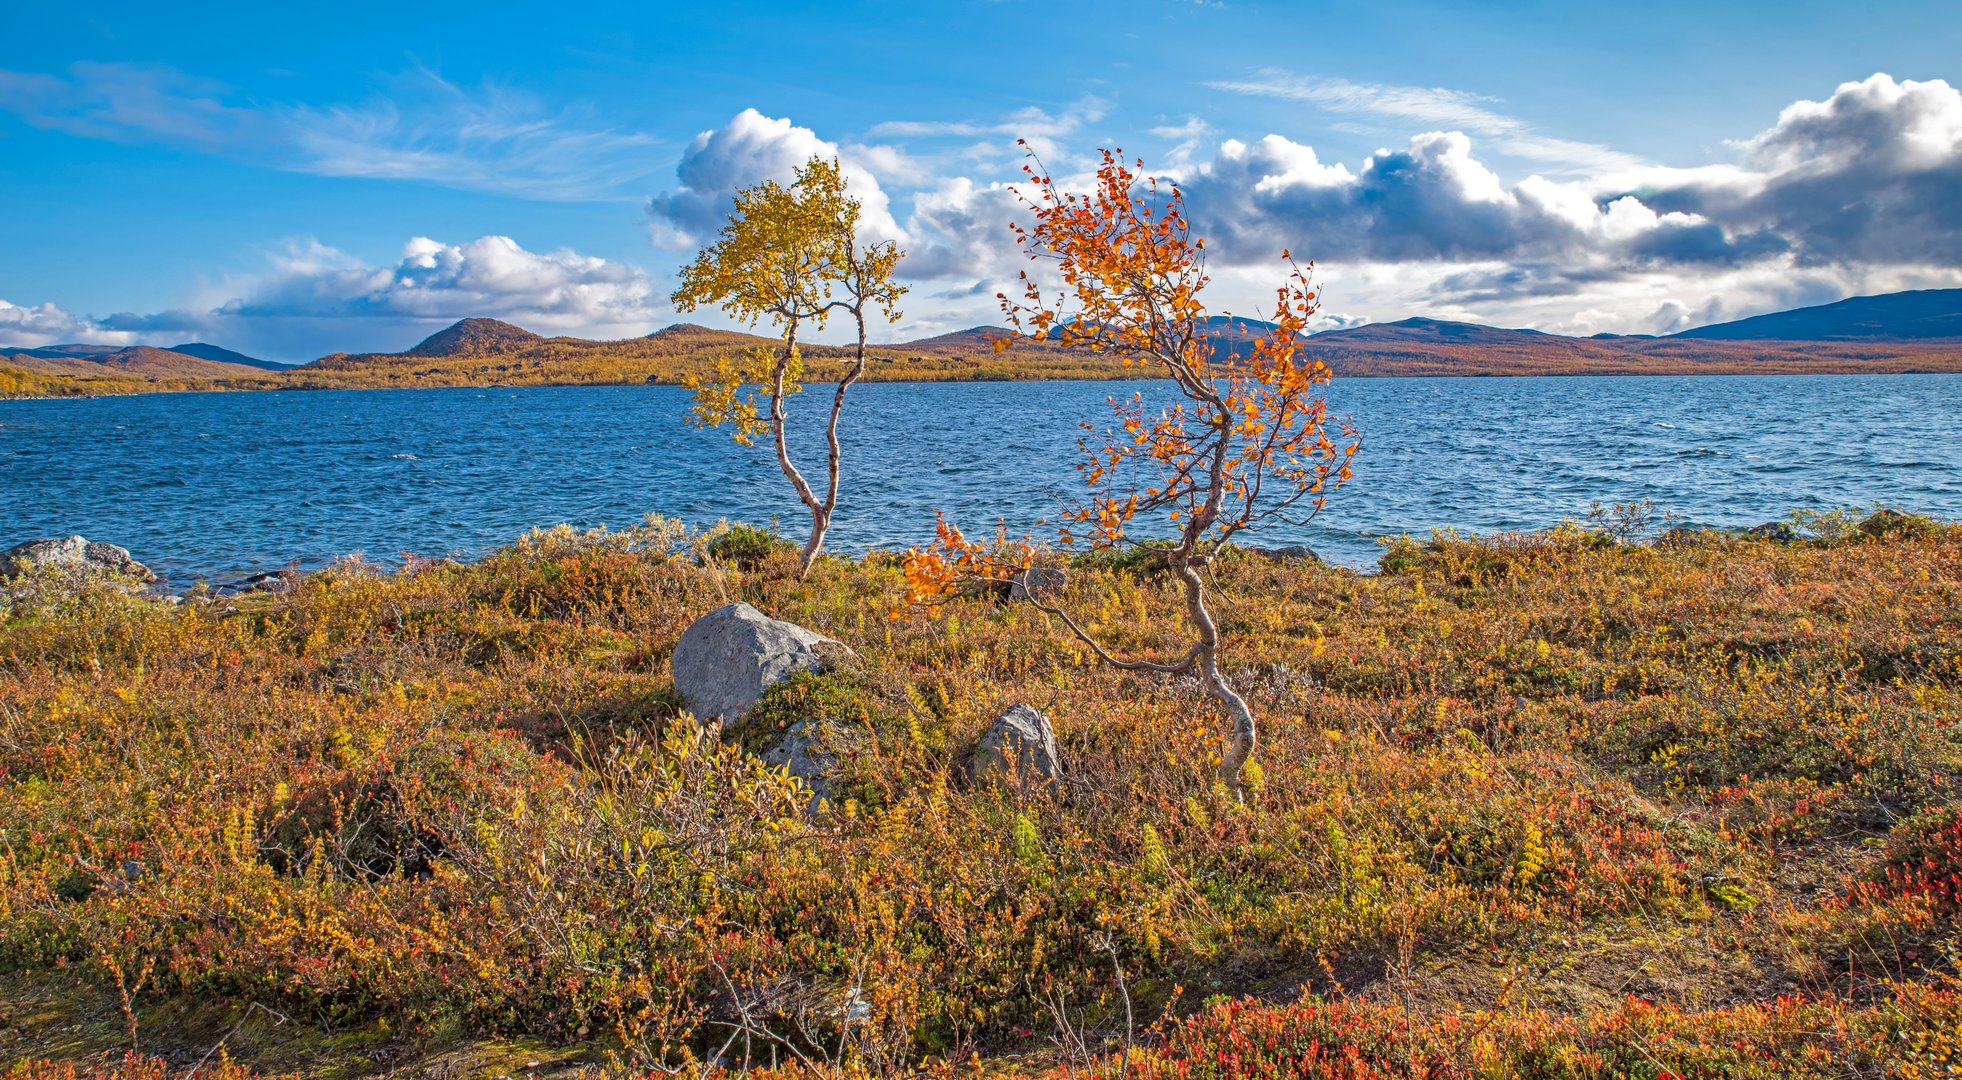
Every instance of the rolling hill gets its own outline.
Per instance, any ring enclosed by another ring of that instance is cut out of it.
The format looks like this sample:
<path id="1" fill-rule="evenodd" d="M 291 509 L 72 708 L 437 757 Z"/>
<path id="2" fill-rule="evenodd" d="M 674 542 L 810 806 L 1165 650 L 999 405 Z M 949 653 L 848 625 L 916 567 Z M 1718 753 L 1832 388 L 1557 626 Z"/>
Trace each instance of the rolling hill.
<path id="1" fill-rule="evenodd" d="M 1769 340 L 1823 342 L 1843 341 L 1856 342 L 1962 341 L 1962 288 L 1912 291 L 1850 298 L 1833 303 L 1784 311 L 1696 328 L 1673 335 L 1679 339 L 1714 340 Z"/>
<path id="2" fill-rule="evenodd" d="M 1370 324 L 1326 332 L 1313 336 L 1317 343 L 1424 345 L 1445 345 L 1475 347 L 1530 347 L 1573 340 L 1531 329 L 1508 329 L 1478 324 L 1413 317 L 1394 322 Z"/>
<path id="3" fill-rule="evenodd" d="M 1865 297 L 1703 327 L 1666 337 L 1604 334 L 1583 338 L 1418 317 L 1321 333 L 1311 338 L 1308 347 L 1341 376 L 1435 375 L 1670 374 L 1784 374 L 1850 372 L 1890 373 L 1962 371 L 1962 290 L 1932 290 Z"/>
<path id="4" fill-rule="evenodd" d="M 191 342 L 168 347 L 168 351 L 208 360 L 272 371 L 285 370 L 293 365 L 253 358 L 222 347 L 201 342 Z"/>
<path id="5" fill-rule="evenodd" d="M 24 370 L 48 374 L 82 377 L 107 377 L 224 379 L 261 377 L 268 373 L 263 367 L 206 358 L 174 350 L 143 346 L 115 348 L 80 346 L 60 346 L 11 352 L 0 348 L 0 362 Z"/>
<path id="6" fill-rule="evenodd" d="M 15 356 L 42 359 L 81 359 L 116 352 L 124 346 L 81 344 L 58 344 L 33 348 L 0 346 L 0 356 Z"/>
<path id="7" fill-rule="evenodd" d="M 403 354 L 415 357 L 437 357 L 499 355 L 520 351 L 545 340 L 541 336 L 508 323 L 488 318 L 468 318 L 430 336 Z"/>

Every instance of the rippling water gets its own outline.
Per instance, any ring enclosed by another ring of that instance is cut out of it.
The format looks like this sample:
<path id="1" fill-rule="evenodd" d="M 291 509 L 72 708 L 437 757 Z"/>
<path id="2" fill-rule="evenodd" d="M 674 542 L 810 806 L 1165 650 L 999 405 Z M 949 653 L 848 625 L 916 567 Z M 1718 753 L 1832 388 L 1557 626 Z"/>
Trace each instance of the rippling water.
<path id="1" fill-rule="evenodd" d="M 779 520 L 795 536 L 808 521 L 766 452 L 683 426 L 688 396 L 671 386 L 159 395 L 83 400 L 0 402 L 0 547 L 28 538 L 76 533 L 121 544 L 175 582 L 326 563 L 337 556 L 472 555 L 511 540 L 534 524 L 627 525 L 654 511 L 694 522 Z M 1740 527 L 1800 509 L 1886 504 L 1949 518 L 1962 517 L 1962 375 L 1900 376 L 1340 379 L 1329 388 L 1332 410 L 1353 417 L 1366 436 L 1354 477 L 1312 526 L 1253 542 L 1309 544 L 1329 559 L 1360 566 L 1375 560 L 1378 536 L 1450 526 L 1477 531 L 1542 528 L 1601 503 L 1649 498 L 1695 525 Z M 846 414 L 846 485 L 830 548 L 900 547 L 929 537 L 936 507 L 976 530 L 1003 519 L 1020 532 L 1073 491 L 1077 421 L 1102 418 L 1106 396 L 1162 388 L 1101 383 L 878 384 L 856 388 Z M 799 434 L 806 461 L 820 440 L 809 424 Z"/>

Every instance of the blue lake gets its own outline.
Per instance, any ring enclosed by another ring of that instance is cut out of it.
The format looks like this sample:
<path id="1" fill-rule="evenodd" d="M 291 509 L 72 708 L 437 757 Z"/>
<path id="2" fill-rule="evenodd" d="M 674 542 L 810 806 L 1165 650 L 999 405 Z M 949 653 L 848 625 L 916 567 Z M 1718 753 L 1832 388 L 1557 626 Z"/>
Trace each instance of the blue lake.
<path id="1" fill-rule="evenodd" d="M 152 395 L 120 398 L 0 402 L 0 545 L 71 532 L 124 545 L 176 584 L 328 562 L 349 552 L 388 562 L 404 554 L 469 556 L 503 544 L 537 524 L 629 525 L 651 511 L 697 523 L 778 520 L 795 537 L 808 522 L 766 450 L 683 425 L 689 397 L 672 386 Z M 1743 527 L 1796 509 L 1889 505 L 1948 518 L 1962 517 L 1962 375 L 1340 379 L 1328 389 L 1333 412 L 1352 416 L 1366 437 L 1353 479 L 1311 526 L 1249 542 L 1306 543 L 1331 560 L 1362 567 L 1375 561 L 1378 536 L 1446 527 L 1483 531 L 1544 528 L 1599 503 L 1650 499 L 1694 525 Z M 1077 422 L 1107 417 L 1106 397 L 1161 386 L 1099 383 L 875 384 L 855 388 L 845 417 L 846 483 L 830 549 L 900 548 L 930 537 L 936 507 L 976 532 L 1003 520 L 1019 534 L 1075 492 Z M 792 413 L 793 445 L 819 471 L 816 390 Z"/>

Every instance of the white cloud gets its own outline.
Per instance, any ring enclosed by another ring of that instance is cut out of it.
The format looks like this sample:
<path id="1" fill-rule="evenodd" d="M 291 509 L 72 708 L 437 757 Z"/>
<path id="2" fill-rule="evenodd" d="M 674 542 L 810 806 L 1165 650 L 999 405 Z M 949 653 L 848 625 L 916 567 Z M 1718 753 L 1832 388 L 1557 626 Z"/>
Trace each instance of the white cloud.
<path id="1" fill-rule="evenodd" d="M 1267 261 L 1285 248 L 1313 260 L 1397 262 L 1434 260 L 1646 258 L 1709 240 L 1709 222 L 1690 213 L 1658 214 L 1634 199 L 1601 200 L 1591 185 L 1532 176 L 1510 185 L 1474 155 L 1470 137 L 1460 132 L 1434 132 L 1413 137 L 1403 151 L 1379 150 L 1353 172 L 1342 164 L 1323 164 L 1311 147 L 1271 134 L 1251 146 L 1232 140 L 1180 179 L 1196 227 L 1218 245 L 1217 257 L 1229 262 Z"/>
<path id="2" fill-rule="evenodd" d="M 989 297 L 1006 288 L 1009 282 L 1028 262 L 1017 246 L 1009 225 L 1027 216 L 1014 188 L 1001 183 L 983 184 L 961 176 L 915 196 L 908 230 L 917 238 L 899 269 L 906 278 L 972 284 L 972 289 Z"/>
<path id="3" fill-rule="evenodd" d="M 50 304 L 28 309 L 0 303 L 0 344 L 50 344 L 57 340 L 115 344 L 171 344 L 195 337 L 264 358 L 295 361 L 314 359 L 323 340 L 337 351 L 398 351 L 457 319 L 482 316 L 502 319 L 543 334 L 614 338 L 643 334 L 655 328 L 659 312 L 651 279 L 641 268 L 567 250 L 534 253 L 508 237 L 491 235 L 457 245 L 422 237 L 410 239 L 396 262 L 376 267 L 312 240 L 293 242 L 272 257 L 266 272 L 218 285 L 184 308 L 154 313 L 120 313 L 98 319 L 71 316 Z"/>
<path id="4" fill-rule="evenodd" d="M 30 348 L 54 344 L 83 343 L 126 345 L 134 343 L 134 335 L 106 333 L 91 320 L 71 314 L 52 303 L 43 303 L 30 307 L 22 306 L 0 299 L 0 346 Z"/>
<path id="5" fill-rule="evenodd" d="M 367 318 L 445 322 L 469 316 L 488 316 L 512 321 L 541 332 L 644 332 L 654 311 L 652 281 L 640 268 L 570 251 L 532 252 L 506 236 L 490 235 L 462 244 L 447 244 L 424 237 L 411 238 L 393 266 L 371 267 L 315 242 L 298 243 L 276 258 L 273 270 L 248 286 L 248 290 L 213 309 L 218 316 L 241 319 L 270 317 Z"/>
<path id="6" fill-rule="evenodd" d="M 888 121 L 875 125 L 868 133 L 872 138 L 934 142 L 963 140 L 956 156 L 972 164 L 1017 173 L 1029 151 L 1043 159 L 1048 170 L 1061 172 L 1090 160 L 1086 155 L 1071 155 L 1069 141 L 1091 125 L 1101 122 L 1110 113 L 1111 103 L 1103 98 L 1089 94 L 1056 111 L 1028 105 L 991 121 L 951 120 L 913 121 Z"/>
<path id="7" fill-rule="evenodd" d="M 862 203 L 862 230 L 875 239 L 904 239 L 904 234 L 892 216 L 889 199 L 870 168 L 840 147 L 785 119 L 768 117 L 749 107 L 721 127 L 702 132 L 693 140 L 677 168 L 678 189 L 651 198 L 647 205 L 657 244 L 678 249 L 695 246 L 720 230 L 730 211 L 736 191 L 767 179 L 788 183 L 796 169 L 814 157 L 837 158 L 845 170 L 848 191 Z"/>
<path id="8" fill-rule="evenodd" d="M 82 62 L 58 76 L 0 70 L 0 108 L 35 126 L 93 139 L 167 144 L 287 171 L 331 176 L 410 180 L 545 200 L 624 199 L 623 186 L 653 171 L 651 136 L 599 126 L 575 109 L 554 110 L 520 92 L 491 83 L 467 90 L 426 69 L 389 79 L 368 99 L 324 106 L 247 101 L 226 85 L 156 65 Z"/>
<path id="9" fill-rule="evenodd" d="M 1641 196 L 1647 203 L 1705 213 L 1732 231 L 1789 249 L 1802 263 L 1913 264 L 1957 264 L 1962 247 L 1962 93 L 1943 80 L 1913 81 L 1877 74 L 1865 80 L 1843 84 L 1826 101 L 1802 101 L 1785 108 L 1774 126 L 1740 143 L 1744 161 L 1739 169 L 1659 176 Z"/>

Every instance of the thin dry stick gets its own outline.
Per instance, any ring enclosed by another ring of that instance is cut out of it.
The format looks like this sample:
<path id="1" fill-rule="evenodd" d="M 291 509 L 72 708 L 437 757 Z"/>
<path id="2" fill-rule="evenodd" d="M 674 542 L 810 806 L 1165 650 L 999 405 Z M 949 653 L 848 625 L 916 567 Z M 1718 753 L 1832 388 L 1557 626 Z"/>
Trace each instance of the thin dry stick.
<path id="1" fill-rule="evenodd" d="M 1133 1003 L 1113 938 L 1108 934 L 1100 933 L 1093 942 L 1108 953 L 1112 962 L 1114 978 L 1125 1008 L 1126 1029 L 1120 1065 L 1119 1080 L 1127 1078 L 1131 1053 L 1135 1040 L 1135 1027 Z"/>

